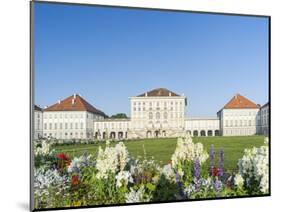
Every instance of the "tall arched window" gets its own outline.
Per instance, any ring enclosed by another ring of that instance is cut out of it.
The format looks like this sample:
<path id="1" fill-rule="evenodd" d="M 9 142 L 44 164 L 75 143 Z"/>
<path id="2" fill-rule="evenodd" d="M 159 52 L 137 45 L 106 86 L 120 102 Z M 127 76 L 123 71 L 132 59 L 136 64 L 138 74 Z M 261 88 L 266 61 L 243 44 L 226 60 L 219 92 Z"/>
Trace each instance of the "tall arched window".
<path id="1" fill-rule="evenodd" d="M 153 117 L 153 115 L 151 111 L 149 114 L 149 119 L 152 119 Z"/>
<path id="2" fill-rule="evenodd" d="M 165 112 L 164 115 L 164 119 L 167 119 L 168 117 L 167 112 Z"/>
<path id="3" fill-rule="evenodd" d="M 160 113 L 158 111 L 156 114 L 156 119 L 160 119 Z"/>

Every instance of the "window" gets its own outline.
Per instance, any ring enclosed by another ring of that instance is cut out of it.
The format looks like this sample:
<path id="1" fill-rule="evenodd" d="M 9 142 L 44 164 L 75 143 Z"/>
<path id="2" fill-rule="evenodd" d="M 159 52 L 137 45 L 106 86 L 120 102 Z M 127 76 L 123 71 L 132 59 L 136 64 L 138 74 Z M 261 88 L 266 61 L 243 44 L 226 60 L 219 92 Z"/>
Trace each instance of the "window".
<path id="1" fill-rule="evenodd" d="M 153 119 L 153 115 L 151 111 L 149 114 L 149 119 Z"/>
<path id="2" fill-rule="evenodd" d="M 57 127 L 57 123 L 54 124 L 54 128 L 56 131 Z"/>
<path id="3" fill-rule="evenodd" d="M 238 122 L 239 121 L 235 120 L 235 126 L 238 126 Z"/>
<path id="4" fill-rule="evenodd" d="M 252 124 L 250 119 L 248 122 L 250 127 Z"/>
<path id="5" fill-rule="evenodd" d="M 225 123 L 226 127 L 228 127 L 228 120 L 226 120 Z"/>
<path id="6" fill-rule="evenodd" d="M 167 112 L 165 112 L 164 115 L 164 119 L 167 119 L 168 117 Z"/>
<path id="7" fill-rule="evenodd" d="M 49 123 L 49 128 L 51 131 L 52 127 L 52 123 Z"/>
<path id="8" fill-rule="evenodd" d="M 156 114 L 156 119 L 160 119 L 160 113 L 158 111 Z"/>
<path id="9" fill-rule="evenodd" d="M 66 122 L 65 124 L 65 129 L 69 128 L 68 127 L 68 124 Z"/>
<path id="10" fill-rule="evenodd" d="M 81 129 L 83 129 L 83 123 L 80 124 Z"/>
<path id="11" fill-rule="evenodd" d="M 72 129 L 73 125 L 74 124 L 70 123 L 70 129 Z"/>
<path id="12" fill-rule="evenodd" d="M 75 129 L 78 129 L 78 123 L 75 123 Z M 98 125 L 97 124 L 97 126 L 98 126 Z"/>
<path id="13" fill-rule="evenodd" d="M 61 122 L 60 124 L 60 129 L 64 128 L 63 127 L 63 124 Z"/>
<path id="14" fill-rule="evenodd" d="M 231 119 L 230 124 L 230 126 L 233 126 L 233 121 Z"/>
<path id="15" fill-rule="evenodd" d="M 44 124 L 44 129 L 47 130 L 47 123 Z"/>

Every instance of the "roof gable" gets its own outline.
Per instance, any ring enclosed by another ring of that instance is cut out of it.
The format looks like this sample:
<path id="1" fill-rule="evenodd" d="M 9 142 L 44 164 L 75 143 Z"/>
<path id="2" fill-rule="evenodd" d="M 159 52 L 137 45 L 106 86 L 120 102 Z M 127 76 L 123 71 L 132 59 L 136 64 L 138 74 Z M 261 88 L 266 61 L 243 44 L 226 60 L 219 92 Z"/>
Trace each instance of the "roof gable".
<path id="1" fill-rule="evenodd" d="M 258 105 L 251 101 L 245 97 L 239 94 L 237 94 L 222 108 L 227 109 L 252 109 L 259 108 Z"/>
<path id="2" fill-rule="evenodd" d="M 156 88 L 158 89 L 154 89 L 145 93 L 139 95 L 136 97 L 156 97 L 171 96 L 181 96 L 165 88 Z"/>
<path id="3" fill-rule="evenodd" d="M 37 111 L 43 111 L 42 108 L 41 109 L 38 105 L 34 104 L 34 110 Z"/>
<path id="4" fill-rule="evenodd" d="M 101 111 L 97 109 L 80 96 L 76 94 L 73 95 L 51 106 L 47 107 L 44 111 L 86 111 L 101 115 L 105 116 L 105 114 Z"/>

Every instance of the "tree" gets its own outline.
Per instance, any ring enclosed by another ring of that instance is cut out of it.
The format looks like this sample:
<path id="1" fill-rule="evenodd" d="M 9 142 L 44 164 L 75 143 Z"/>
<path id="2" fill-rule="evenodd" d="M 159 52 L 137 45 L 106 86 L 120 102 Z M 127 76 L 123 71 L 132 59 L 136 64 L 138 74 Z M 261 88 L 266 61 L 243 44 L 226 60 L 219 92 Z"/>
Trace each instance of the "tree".
<path id="1" fill-rule="evenodd" d="M 116 114 L 111 116 L 110 118 L 115 118 L 119 119 L 128 118 L 126 114 L 124 113 L 118 113 Z"/>

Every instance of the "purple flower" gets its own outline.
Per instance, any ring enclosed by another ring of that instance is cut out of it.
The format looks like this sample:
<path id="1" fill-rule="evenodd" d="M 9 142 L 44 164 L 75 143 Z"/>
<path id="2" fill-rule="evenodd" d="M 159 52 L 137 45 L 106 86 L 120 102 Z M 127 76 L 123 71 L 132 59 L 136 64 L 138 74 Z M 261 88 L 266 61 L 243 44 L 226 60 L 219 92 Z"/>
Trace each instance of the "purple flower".
<path id="1" fill-rule="evenodd" d="M 212 143 L 209 154 L 210 158 L 210 163 L 211 167 L 213 167 L 215 163 L 214 159 L 215 161 L 215 151 L 214 146 Z"/>
<path id="2" fill-rule="evenodd" d="M 216 179 L 213 185 L 214 188 L 216 192 L 220 192 L 222 190 L 222 186 L 223 186 L 221 181 L 217 179 Z"/>
<path id="3" fill-rule="evenodd" d="M 176 181 L 177 183 L 180 182 L 180 175 L 177 171 L 176 176 Z"/>
<path id="4" fill-rule="evenodd" d="M 200 168 L 200 163 L 199 159 L 196 159 L 193 164 L 193 177 L 197 180 L 199 180 L 200 176 L 200 173 L 201 169 L 200 171 L 201 166 Z"/>
<path id="5" fill-rule="evenodd" d="M 183 191 L 183 184 L 180 178 L 180 176 L 178 172 L 176 174 L 176 181 L 179 189 L 179 193 L 182 200 L 183 199 L 185 198 L 185 195 Z"/>
<path id="6" fill-rule="evenodd" d="M 222 176 L 223 175 L 224 163 L 224 150 L 222 147 L 220 150 L 220 159 L 219 164 L 220 172 L 219 176 Z"/>

